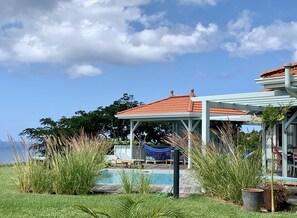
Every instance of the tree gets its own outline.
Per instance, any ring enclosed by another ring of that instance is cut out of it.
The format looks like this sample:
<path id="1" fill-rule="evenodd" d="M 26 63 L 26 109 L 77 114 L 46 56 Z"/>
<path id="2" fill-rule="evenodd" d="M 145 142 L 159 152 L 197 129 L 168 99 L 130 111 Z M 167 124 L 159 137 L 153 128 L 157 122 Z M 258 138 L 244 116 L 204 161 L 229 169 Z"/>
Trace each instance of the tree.
<path id="1" fill-rule="evenodd" d="M 111 105 L 104 107 L 98 107 L 96 110 L 88 112 L 81 110 L 75 112 L 75 115 L 69 118 L 63 117 L 56 121 L 50 118 L 44 118 L 40 119 L 40 127 L 34 128 L 27 128 L 19 134 L 26 136 L 30 139 L 36 140 L 40 143 L 43 143 L 45 138 L 49 136 L 53 136 L 58 137 L 62 135 L 67 137 L 71 137 L 80 133 L 83 128 L 85 134 L 94 136 L 100 134 L 102 134 L 110 138 L 125 140 L 129 132 L 129 127 L 130 123 L 125 120 L 119 120 L 114 116 L 120 111 L 124 110 L 143 104 L 133 99 L 135 98 L 131 95 L 124 93 L 122 97 L 118 100 L 114 101 Z"/>
<path id="2" fill-rule="evenodd" d="M 271 188 L 271 211 L 273 212 L 275 211 L 274 202 L 274 159 L 273 150 L 274 144 L 273 139 L 273 135 L 272 131 L 276 124 L 280 122 L 285 119 L 286 114 L 291 106 L 292 105 L 290 105 L 283 107 L 274 107 L 270 105 L 268 105 L 264 110 L 262 116 L 262 123 L 263 123 L 268 126 L 269 133 L 271 142 L 271 156 L 272 154 L 271 161 L 271 178 L 270 182 Z"/>

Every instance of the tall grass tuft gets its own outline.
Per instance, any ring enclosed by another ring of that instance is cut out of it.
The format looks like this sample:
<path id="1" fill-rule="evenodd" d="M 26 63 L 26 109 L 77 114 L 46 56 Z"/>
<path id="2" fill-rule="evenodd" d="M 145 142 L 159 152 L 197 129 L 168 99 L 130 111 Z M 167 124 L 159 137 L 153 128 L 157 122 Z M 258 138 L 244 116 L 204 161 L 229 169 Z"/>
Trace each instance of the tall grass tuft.
<path id="1" fill-rule="evenodd" d="M 30 158 L 23 163 L 18 160 L 16 165 L 17 179 L 16 184 L 18 189 L 23 192 L 47 193 L 68 194 L 74 195 L 79 194 L 85 194 L 89 192 L 95 184 L 95 176 L 104 165 L 104 156 L 107 152 L 108 146 L 106 142 L 97 137 L 90 137 L 81 132 L 81 135 L 69 139 L 65 138 L 50 138 L 46 140 L 46 143 L 48 150 L 47 160 L 43 162 L 30 159 Z M 57 149 L 58 144 L 64 146 Z"/>
<path id="2" fill-rule="evenodd" d="M 148 194 L 152 193 L 152 181 L 151 174 L 146 174 L 142 172 L 139 172 L 138 175 L 138 183 L 137 188 L 139 193 L 142 194 Z"/>
<path id="3" fill-rule="evenodd" d="M 203 144 L 199 135 L 192 134 L 193 143 L 192 154 L 192 161 L 194 170 L 198 177 L 200 184 L 206 191 L 209 195 L 236 202 L 241 202 L 241 188 L 252 188 L 259 187 L 261 182 L 261 175 L 262 171 L 261 164 L 261 152 L 260 148 L 256 151 L 248 158 L 244 158 L 244 151 L 242 147 L 237 144 L 235 134 L 231 124 L 227 123 L 221 129 L 220 127 L 217 135 L 219 136 L 221 143 L 219 144 L 210 143 L 206 145 Z M 187 141 L 180 137 L 175 137 L 168 139 L 176 145 L 181 146 L 185 149 L 187 149 Z"/>
<path id="4" fill-rule="evenodd" d="M 95 137 L 89 137 L 83 134 L 79 136 L 68 139 L 61 139 L 62 143 L 66 145 L 63 149 L 58 152 L 56 151 L 55 146 L 57 143 L 57 139 L 53 138 L 46 141 L 50 149 L 52 175 L 54 179 L 53 191 L 58 194 L 84 194 L 88 193 L 95 183 L 95 176 L 99 169 L 103 168 L 104 159 L 104 155 L 106 154 L 108 146 L 105 142 Z"/>
<path id="5" fill-rule="evenodd" d="M 136 185 L 136 174 L 134 170 L 133 170 L 131 174 L 128 174 L 127 171 L 123 170 L 122 169 L 120 176 L 123 188 L 123 192 L 126 194 L 130 194 L 133 193 L 134 188 Z"/>

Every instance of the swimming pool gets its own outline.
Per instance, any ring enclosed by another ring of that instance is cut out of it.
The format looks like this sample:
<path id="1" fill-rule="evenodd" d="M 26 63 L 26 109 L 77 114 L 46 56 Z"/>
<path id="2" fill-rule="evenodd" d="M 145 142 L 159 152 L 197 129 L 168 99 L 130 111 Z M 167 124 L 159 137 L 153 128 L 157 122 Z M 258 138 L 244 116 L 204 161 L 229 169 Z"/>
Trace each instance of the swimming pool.
<path id="1" fill-rule="evenodd" d="M 144 173 L 150 176 L 152 181 L 153 186 L 154 185 L 173 185 L 173 170 L 133 170 L 125 169 L 126 173 L 130 176 L 133 172 L 136 173 Z M 103 184 L 121 184 L 121 174 L 122 170 L 120 169 L 105 169 L 100 172 L 101 174 L 96 181 L 97 186 L 98 185 Z M 183 174 L 182 171 L 181 173 L 180 171 L 180 178 Z"/>

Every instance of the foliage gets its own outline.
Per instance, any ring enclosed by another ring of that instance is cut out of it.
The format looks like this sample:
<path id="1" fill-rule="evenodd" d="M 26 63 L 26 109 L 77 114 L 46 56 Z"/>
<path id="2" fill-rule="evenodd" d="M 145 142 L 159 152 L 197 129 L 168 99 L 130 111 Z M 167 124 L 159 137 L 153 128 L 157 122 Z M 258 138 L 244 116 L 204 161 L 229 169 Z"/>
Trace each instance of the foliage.
<path id="1" fill-rule="evenodd" d="M 123 191 L 125 194 L 129 194 L 133 193 L 133 190 L 136 184 L 136 174 L 133 170 L 131 174 L 128 174 L 127 171 L 123 170 L 121 172 L 121 180 L 123 187 Z"/>
<path id="2" fill-rule="evenodd" d="M 21 135 L 24 135 L 31 139 L 37 140 L 41 143 L 45 141 L 45 138 L 50 136 L 57 137 L 63 136 L 67 137 L 71 137 L 80 133 L 81 130 L 83 129 L 85 133 L 90 136 L 95 136 L 101 134 L 115 139 L 119 139 L 126 140 L 129 133 L 129 122 L 126 120 L 119 120 L 114 116 L 120 111 L 124 110 L 143 104 L 133 99 L 133 95 L 129 95 L 126 93 L 118 100 L 114 101 L 111 105 L 104 107 L 98 107 L 96 110 L 88 112 L 82 110 L 75 112 L 75 115 L 69 118 L 63 117 L 56 121 L 50 118 L 44 118 L 40 119 L 41 127 L 33 128 L 28 128 L 22 131 Z"/>
<path id="3" fill-rule="evenodd" d="M 218 128 L 219 132 L 218 134 L 221 143 L 219 144 L 210 143 L 206 145 L 203 144 L 199 135 L 194 133 L 192 136 L 193 143 L 192 148 L 192 154 L 191 156 L 194 169 L 201 186 L 205 189 L 208 195 L 235 202 L 241 202 L 241 188 L 256 187 L 260 185 L 261 179 L 261 153 L 259 149 L 254 152 L 249 158 L 244 158 L 244 153 L 241 147 L 237 143 L 236 132 L 229 122 L 222 127 Z M 187 149 L 187 141 L 182 137 L 176 136 L 170 139 L 173 144 L 182 146 L 184 150 Z"/>
<path id="4" fill-rule="evenodd" d="M 262 123 L 263 123 L 269 126 L 270 130 L 271 128 L 272 130 L 275 125 L 283 120 L 284 120 L 286 114 L 289 110 L 291 106 L 290 103 L 289 105 L 281 107 L 274 107 L 271 105 L 269 105 L 266 107 L 265 108 L 262 115 Z"/>
<path id="5" fill-rule="evenodd" d="M 239 144 L 245 148 L 243 149 L 249 149 L 247 150 L 253 151 L 258 149 L 261 142 L 261 132 L 253 130 L 253 131 L 247 133 L 243 132 L 240 132 Z"/>
<path id="6" fill-rule="evenodd" d="M 152 186 L 151 188 L 152 183 L 152 179 L 150 174 L 146 174 L 142 172 L 139 172 L 138 175 L 138 184 L 137 188 L 139 193 L 142 194 L 147 194 L 152 193 Z"/>
<path id="7" fill-rule="evenodd" d="M 115 101 L 111 105 L 104 107 L 98 107 L 96 110 L 88 112 L 82 110 L 75 112 L 75 115 L 69 118 L 63 117 L 56 121 L 51 118 L 44 118 L 40 119 L 40 127 L 34 128 L 25 128 L 20 134 L 36 141 L 37 141 L 36 147 L 44 146 L 45 139 L 49 137 L 72 137 L 80 133 L 82 128 L 86 135 L 93 136 L 102 135 L 104 137 L 119 141 L 124 140 L 128 140 L 128 136 L 130 133 L 130 124 L 129 120 L 116 118 L 115 116 L 118 112 L 144 104 L 135 100 L 133 95 L 125 93 L 121 98 Z M 144 122 L 146 123 L 141 123 L 134 133 L 139 141 L 152 141 L 156 143 L 160 143 L 163 137 L 169 134 L 170 127 L 163 123 L 158 123 Z"/>
<path id="8" fill-rule="evenodd" d="M 162 202 L 157 202 L 150 207 L 152 208 L 147 208 L 144 200 L 135 200 L 129 197 L 125 197 L 113 212 L 109 213 L 105 211 L 96 211 L 84 206 L 75 206 L 80 210 L 90 215 L 95 218 L 103 217 L 112 218 L 119 218 L 117 217 L 126 218 L 146 218 L 151 217 L 149 218 L 169 217 L 176 218 L 191 217 L 188 215 L 179 208 L 173 207 L 172 203 L 165 202 L 165 200 L 161 203 Z"/>
<path id="9" fill-rule="evenodd" d="M 106 154 L 108 147 L 105 141 L 95 137 L 90 137 L 83 134 L 73 137 L 69 139 L 65 138 L 53 138 L 47 139 L 47 144 L 49 147 L 49 153 L 45 162 L 33 160 L 28 160 L 23 163 L 19 162 L 15 165 L 17 174 L 16 183 L 17 188 L 22 192 L 46 193 L 69 194 L 86 194 L 92 189 L 95 183 L 95 174 L 103 167 L 104 159 L 104 154 Z M 58 140 L 66 146 L 58 152 L 55 148 Z"/>
<path id="10" fill-rule="evenodd" d="M 284 183 L 278 182 L 274 182 L 273 188 L 274 187 L 275 198 L 274 198 L 276 202 L 282 203 L 285 202 L 292 193 L 291 192 L 288 188 L 288 187 L 283 184 Z M 271 183 L 267 181 L 263 183 L 262 186 L 263 189 L 271 189 Z"/>
<path id="11" fill-rule="evenodd" d="M 136 191 L 141 194 L 148 194 L 152 192 L 152 188 L 151 186 L 152 184 L 151 175 L 143 173 L 140 169 L 140 171 L 137 171 L 131 170 L 130 173 L 128 171 L 124 170 L 122 170 L 121 173 L 121 181 L 123 188 L 123 192 L 126 194 L 130 194 Z"/>
<path id="12" fill-rule="evenodd" d="M 270 132 L 271 148 L 271 155 L 272 153 L 271 162 L 271 178 L 270 182 L 271 188 L 271 209 L 273 213 L 274 211 L 274 185 L 274 159 L 273 150 L 274 146 L 273 139 L 273 135 L 272 131 L 274 127 L 277 123 L 282 121 L 285 117 L 291 106 L 290 104 L 284 107 L 273 107 L 272 105 L 268 105 L 264 110 L 262 114 L 262 123 L 266 124 L 269 128 Z"/>

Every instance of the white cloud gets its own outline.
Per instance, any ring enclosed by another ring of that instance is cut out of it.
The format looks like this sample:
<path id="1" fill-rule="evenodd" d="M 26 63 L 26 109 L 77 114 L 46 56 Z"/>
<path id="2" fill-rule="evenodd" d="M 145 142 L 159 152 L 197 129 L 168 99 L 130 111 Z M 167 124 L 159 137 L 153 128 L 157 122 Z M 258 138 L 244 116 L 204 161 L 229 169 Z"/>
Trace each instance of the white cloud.
<path id="1" fill-rule="evenodd" d="M 244 10 L 240 15 L 240 17 L 235 21 L 229 21 L 227 25 L 228 32 L 233 35 L 236 35 L 245 33 L 249 31 L 252 25 L 252 15 L 250 11 L 246 10 Z"/>
<path id="2" fill-rule="evenodd" d="M 243 57 L 257 54 L 261 54 L 266 52 L 279 51 L 291 51 L 296 55 L 291 58 L 296 59 L 297 45 L 297 22 L 288 22 L 278 21 L 274 22 L 270 25 L 264 26 L 251 27 L 251 19 L 249 11 L 244 11 L 238 20 L 230 22 L 228 24 L 229 35 L 231 39 L 223 44 L 223 48 L 225 48 L 231 55 L 236 56 Z"/>
<path id="3" fill-rule="evenodd" d="M 117 0 L 56 0 L 49 4 L 36 0 L 26 0 L 29 5 L 24 5 L 24 9 L 32 9 L 32 13 L 24 13 L 16 4 L 17 0 L 0 2 L 0 12 L 3 12 L 0 26 L 8 26 L 8 28 L 0 28 L 1 51 L 10 57 L 12 61 L 24 63 L 61 63 L 65 64 L 85 63 L 97 61 L 103 63 L 134 64 L 153 61 L 158 62 L 169 60 L 180 54 L 209 51 L 219 45 L 218 26 L 214 24 L 203 25 L 198 23 L 196 28 L 186 26 L 182 28 L 173 26 L 171 28 L 160 25 L 164 20 L 165 13 L 161 12 L 156 14 L 145 14 L 142 9 L 143 5 L 149 4 L 150 0 L 131 0 L 127 1 Z M 4 12 L 2 5 L 12 9 Z"/>
<path id="4" fill-rule="evenodd" d="M 0 50 L 0 61 L 4 61 L 8 60 L 9 56 L 9 54 L 1 49 Z"/>
<path id="5" fill-rule="evenodd" d="M 73 79 L 81 77 L 91 77 L 99 75 L 102 73 L 101 70 L 91 65 L 75 65 L 71 67 L 67 70 L 69 76 Z"/>
<path id="6" fill-rule="evenodd" d="M 220 0 L 179 0 L 180 4 L 188 5 L 192 5 L 205 6 L 205 5 L 216 6 Z"/>

